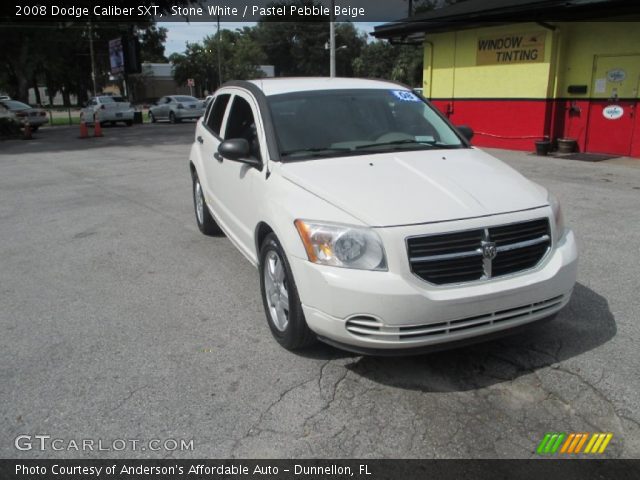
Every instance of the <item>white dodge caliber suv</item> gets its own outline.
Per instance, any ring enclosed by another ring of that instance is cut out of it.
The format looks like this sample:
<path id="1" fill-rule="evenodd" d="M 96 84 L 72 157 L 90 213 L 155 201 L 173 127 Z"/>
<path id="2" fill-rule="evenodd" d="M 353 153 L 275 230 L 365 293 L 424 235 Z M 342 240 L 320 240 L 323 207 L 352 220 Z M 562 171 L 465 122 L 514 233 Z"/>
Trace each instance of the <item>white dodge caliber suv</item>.
<path id="1" fill-rule="evenodd" d="M 568 303 L 576 278 L 577 252 L 573 233 L 564 226 L 559 203 L 545 188 L 528 180 L 507 165 L 469 144 L 470 128 L 454 128 L 435 108 L 408 88 L 391 82 L 358 79 L 298 78 L 229 82 L 219 89 L 197 126 L 190 157 L 195 215 L 199 229 L 206 235 L 224 234 L 259 270 L 261 293 L 269 326 L 276 340 L 287 349 L 300 349 L 319 339 L 335 346 L 364 354 L 390 354 L 415 353 L 487 339 L 551 317 Z"/>

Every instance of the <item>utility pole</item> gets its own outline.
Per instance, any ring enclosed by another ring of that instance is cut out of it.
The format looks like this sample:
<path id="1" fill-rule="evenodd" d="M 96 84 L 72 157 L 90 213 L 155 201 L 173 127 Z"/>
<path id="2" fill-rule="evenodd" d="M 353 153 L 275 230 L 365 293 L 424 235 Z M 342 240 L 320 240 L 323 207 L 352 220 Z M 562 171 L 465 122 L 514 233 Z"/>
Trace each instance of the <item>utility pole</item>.
<path id="1" fill-rule="evenodd" d="M 220 14 L 217 17 L 217 50 L 218 72 L 218 79 L 219 83 L 218 88 L 222 87 L 222 72 L 221 49 L 221 43 L 220 20 Z"/>
<path id="2" fill-rule="evenodd" d="M 336 76 L 336 57 L 335 34 L 335 17 L 334 13 L 335 9 L 335 0 L 331 0 L 330 25 L 330 37 L 329 41 L 330 59 L 330 77 L 332 78 Z"/>
<path id="3" fill-rule="evenodd" d="M 91 69 L 91 73 L 93 92 L 93 96 L 97 95 L 96 79 L 95 64 L 95 58 L 93 40 L 93 30 L 91 21 L 90 19 L 88 23 L 89 31 L 89 39 L 90 53 Z"/>

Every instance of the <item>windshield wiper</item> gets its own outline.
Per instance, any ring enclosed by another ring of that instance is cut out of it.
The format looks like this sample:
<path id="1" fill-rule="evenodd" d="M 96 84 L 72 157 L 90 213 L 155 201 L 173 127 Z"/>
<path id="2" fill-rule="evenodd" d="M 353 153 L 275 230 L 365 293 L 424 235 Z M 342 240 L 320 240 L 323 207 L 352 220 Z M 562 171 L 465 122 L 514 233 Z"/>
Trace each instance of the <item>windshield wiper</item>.
<path id="1" fill-rule="evenodd" d="M 288 156 L 300 154 L 309 154 L 312 156 L 321 156 L 327 153 L 344 152 L 351 151 L 351 148 L 339 147 L 320 147 L 318 148 L 307 148 L 291 150 L 281 152 L 281 156 Z"/>
<path id="2" fill-rule="evenodd" d="M 372 148 L 382 146 L 388 146 L 403 145 L 412 144 L 419 145 L 425 148 L 448 149 L 454 149 L 461 148 L 463 145 L 444 144 L 439 142 L 433 141 L 420 141 L 412 139 L 403 139 L 401 140 L 391 141 L 389 142 L 375 143 L 357 146 L 354 148 L 359 149 Z"/>
<path id="3" fill-rule="evenodd" d="M 446 144 L 433 141 L 435 142 L 424 142 L 428 145 L 439 149 L 457 149 L 462 148 L 465 146 L 462 144 Z"/>
<path id="4" fill-rule="evenodd" d="M 377 147 L 390 146 L 409 144 L 415 144 L 427 147 L 431 146 L 430 144 L 412 139 L 403 139 L 401 140 L 390 141 L 388 142 L 374 143 L 356 146 L 355 149 L 360 149 Z"/>

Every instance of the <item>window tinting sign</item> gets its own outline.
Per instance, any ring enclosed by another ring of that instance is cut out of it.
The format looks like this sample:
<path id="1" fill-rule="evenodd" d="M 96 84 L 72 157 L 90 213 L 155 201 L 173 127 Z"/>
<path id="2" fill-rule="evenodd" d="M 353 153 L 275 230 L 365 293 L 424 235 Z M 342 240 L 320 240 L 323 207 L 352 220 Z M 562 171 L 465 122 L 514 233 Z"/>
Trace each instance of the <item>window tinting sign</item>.
<path id="1" fill-rule="evenodd" d="M 528 32 L 505 34 L 479 38 L 477 44 L 476 61 L 477 65 L 494 65 L 543 62 L 545 49 L 546 33 L 542 31 L 537 32 Z"/>
<path id="2" fill-rule="evenodd" d="M 603 108 L 603 116 L 607 119 L 612 120 L 616 120 L 622 117 L 624 113 L 624 109 L 618 105 L 609 105 Z"/>

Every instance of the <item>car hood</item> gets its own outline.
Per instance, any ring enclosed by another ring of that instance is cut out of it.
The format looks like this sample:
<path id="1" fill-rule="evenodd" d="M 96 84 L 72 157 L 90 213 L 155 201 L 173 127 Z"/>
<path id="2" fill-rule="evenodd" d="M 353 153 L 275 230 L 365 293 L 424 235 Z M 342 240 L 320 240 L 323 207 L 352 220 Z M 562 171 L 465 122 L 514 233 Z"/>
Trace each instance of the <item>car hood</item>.
<path id="1" fill-rule="evenodd" d="M 541 207 L 548 204 L 545 189 L 528 180 L 512 168 L 491 156 L 475 148 L 465 149 L 400 152 L 320 159 L 283 163 L 281 169 L 283 177 L 341 209 L 370 226 L 394 226 L 434 222 L 477 217 Z"/>

